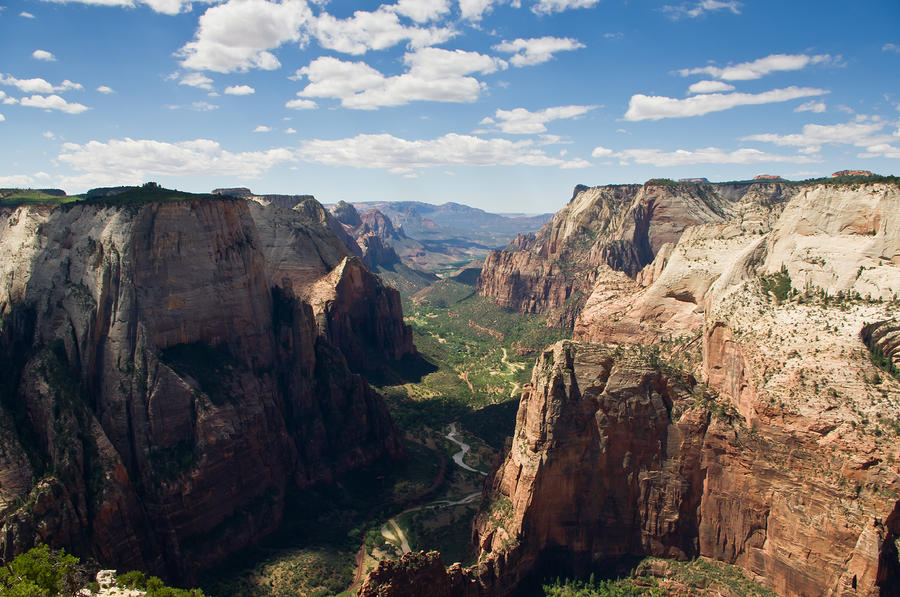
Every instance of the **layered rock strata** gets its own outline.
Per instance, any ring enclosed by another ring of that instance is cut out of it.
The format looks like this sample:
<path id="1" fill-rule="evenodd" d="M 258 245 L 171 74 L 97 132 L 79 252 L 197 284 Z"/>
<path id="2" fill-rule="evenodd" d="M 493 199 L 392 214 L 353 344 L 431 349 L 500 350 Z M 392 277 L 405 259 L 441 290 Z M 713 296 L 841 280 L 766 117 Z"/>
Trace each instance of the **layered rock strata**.
<path id="1" fill-rule="evenodd" d="M 128 204 L 74 204 L 60 208 L 24 207 L 0 213 L 0 345 L 5 365 L 0 376 L 0 481 L 0 550 L 5 559 L 41 540 L 121 569 L 139 568 L 182 580 L 274 530 L 280 522 L 286 489 L 321 483 L 380 458 L 399 455 L 403 450 L 382 400 L 360 377 L 351 373 L 341 349 L 320 332 L 315 313 L 285 275 L 290 259 L 276 260 L 278 231 L 267 228 L 245 201 L 204 199 Z M 293 227 L 287 236 L 322 254 L 348 261 L 332 235 L 301 234 Z M 344 283 L 335 293 L 339 312 L 368 297 L 353 294 L 363 286 Z"/>

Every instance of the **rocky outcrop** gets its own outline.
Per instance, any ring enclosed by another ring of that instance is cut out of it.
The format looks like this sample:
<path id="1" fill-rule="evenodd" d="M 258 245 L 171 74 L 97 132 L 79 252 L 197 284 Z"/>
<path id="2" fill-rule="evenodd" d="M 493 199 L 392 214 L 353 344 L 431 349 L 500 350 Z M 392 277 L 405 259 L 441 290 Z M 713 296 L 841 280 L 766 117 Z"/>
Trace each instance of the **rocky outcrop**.
<path id="1" fill-rule="evenodd" d="M 522 559 L 583 572 L 592 564 L 623 556 L 655 555 L 679 558 L 701 555 L 740 565 L 758 580 L 785 595 L 887 595 L 896 590 L 897 563 L 884 555 L 894 549 L 900 478 L 896 468 L 882 461 L 866 463 L 859 478 L 841 468 L 844 459 L 817 446 L 815 436 L 767 425 L 751 428 L 678 372 L 667 373 L 638 350 L 564 342 L 544 352 L 534 369 L 531 386 L 524 389 L 511 449 L 492 482 L 494 508 L 480 519 L 477 538 L 486 553 L 501 553 L 510 544 L 530 555 Z"/>
<path id="2" fill-rule="evenodd" d="M 345 354 L 353 370 L 359 372 L 370 371 L 384 362 L 415 352 L 410 328 L 403 323 L 400 295 L 368 270 L 358 256 L 388 252 L 387 248 L 374 247 L 374 243 L 363 243 L 367 253 L 361 253 L 355 239 L 349 236 L 340 223 L 315 200 L 305 200 L 290 210 L 250 203 L 251 212 L 258 228 L 271 279 L 286 287 L 312 306 L 319 332 Z M 350 243 L 357 251 L 352 253 L 347 247 Z M 337 228 L 342 236 L 334 233 Z"/>
<path id="3" fill-rule="evenodd" d="M 527 312 L 539 312 L 546 315 L 551 325 L 571 327 L 605 267 L 637 277 L 643 268 L 653 262 L 663 247 L 677 244 L 683 232 L 691 226 L 719 224 L 744 213 L 746 206 L 762 202 L 779 202 L 782 198 L 782 186 L 777 184 L 679 184 L 671 182 L 650 181 L 645 185 L 619 185 L 600 187 L 577 187 L 573 199 L 533 236 L 519 236 L 506 251 L 491 253 L 486 260 L 478 286 L 478 293 L 493 298 L 506 307 Z M 546 277 L 555 267 L 566 274 Z"/>
<path id="4" fill-rule="evenodd" d="M 121 569 L 141 568 L 182 580 L 274 530 L 280 522 L 286 489 L 326 482 L 379 458 L 397 456 L 403 451 L 381 398 L 348 369 L 345 355 L 319 329 L 313 309 L 296 294 L 289 273 L 313 271 L 307 264 L 292 270 L 276 251 L 283 233 L 314 251 L 311 256 L 346 259 L 339 241 L 310 227 L 267 228 L 252 204 L 230 198 L 111 205 L 73 204 L 58 208 L 24 207 L 0 213 L 0 348 L 5 365 L 0 373 L 0 480 L 0 548 L 5 559 L 41 540 Z M 353 312 L 357 286 L 338 279 L 335 296 L 340 312 Z M 359 269 L 352 279 L 358 284 L 366 275 Z M 392 321 L 403 323 L 398 311 Z"/>

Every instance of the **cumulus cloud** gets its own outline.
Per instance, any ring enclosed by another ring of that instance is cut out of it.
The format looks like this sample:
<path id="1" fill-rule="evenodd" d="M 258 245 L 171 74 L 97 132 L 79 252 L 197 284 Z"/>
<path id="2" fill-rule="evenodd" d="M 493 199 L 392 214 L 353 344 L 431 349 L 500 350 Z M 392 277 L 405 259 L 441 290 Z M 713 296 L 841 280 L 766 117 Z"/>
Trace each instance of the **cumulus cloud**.
<path id="1" fill-rule="evenodd" d="M 69 102 L 59 95 L 54 94 L 49 96 L 33 95 L 29 97 L 24 97 L 18 102 L 23 106 L 59 111 L 70 114 L 79 114 L 89 109 L 88 107 L 79 103 Z"/>
<path id="2" fill-rule="evenodd" d="M 826 110 L 826 104 L 821 101 L 817 101 L 813 100 L 802 104 L 794 109 L 795 112 L 803 112 L 824 113 Z"/>
<path id="3" fill-rule="evenodd" d="M 585 8 L 590 8 L 596 6 L 601 0 L 539 0 L 531 9 L 534 13 L 539 15 L 556 13 L 565 11 L 570 9 Z"/>
<path id="4" fill-rule="evenodd" d="M 458 33 L 452 28 L 438 27 L 426 28 L 402 25 L 394 7 L 383 6 L 373 12 L 361 11 L 354 12 L 352 17 L 345 19 L 338 19 L 327 13 L 320 14 L 310 25 L 310 31 L 316 38 L 322 47 L 345 53 L 359 55 L 371 50 L 385 49 L 406 41 L 415 48 L 438 44 L 449 40 Z"/>
<path id="5" fill-rule="evenodd" d="M 511 141 L 503 139 L 486 139 L 469 135 L 449 134 L 431 140 L 409 140 L 386 134 L 360 135 L 352 138 L 329 140 L 314 139 L 303 143 L 298 153 L 299 159 L 328 165 L 383 169 L 393 173 L 402 174 L 410 173 L 417 169 L 432 167 L 521 165 L 569 168 L 585 167 L 591 165 L 583 160 L 566 160 L 549 156 L 542 150 L 535 148 L 531 141 Z"/>
<path id="6" fill-rule="evenodd" d="M 693 94 L 698 94 L 733 91 L 736 88 L 732 85 L 719 81 L 704 80 L 693 84 L 688 88 L 688 93 Z"/>
<path id="7" fill-rule="evenodd" d="M 34 178 L 28 175 L 19 174 L 15 175 L 0 176 L 0 187 L 16 188 L 29 187 L 35 182 Z"/>
<path id="8" fill-rule="evenodd" d="M 707 163 L 720 164 L 792 163 L 808 163 L 817 161 L 808 156 L 798 155 L 783 155 L 766 153 L 755 149 L 744 148 L 730 152 L 716 147 L 708 147 L 692 151 L 681 149 L 669 152 L 658 149 L 628 149 L 610 154 L 619 159 L 624 166 L 631 163 L 648 164 L 658 167 L 667 167 Z"/>
<path id="9" fill-rule="evenodd" d="M 17 87 L 21 92 L 28 93 L 50 94 L 73 90 L 82 90 L 84 86 L 66 79 L 59 85 L 54 86 L 43 78 L 18 79 L 10 75 L 0 74 L 0 84 Z"/>
<path id="10" fill-rule="evenodd" d="M 247 85 L 237 85 L 235 86 L 229 86 L 225 88 L 224 93 L 228 95 L 235 95 L 240 96 L 254 94 L 256 89 Z"/>
<path id="11" fill-rule="evenodd" d="M 24 11 L 23 11 L 19 13 L 20 18 L 21 17 L 30 19 L 34 19 L 35 17 L 32 13 Z"/>
<path id="12" fill-rule="evenodd" d="M 510 61 L 514 66 L 519 67 L 541 64 L 552 59 L 554 53 L 564 51 L 570 51 L 586 47 L 576 39 L 546 36 L 539 38 L 524 39 L 520 38 L 510 41 L 505 41 L 492 47 L 494 50 L 512 54 Z"/>
<path id="13" fill-rule="evenodd" d="M 400 0 L 395 4 L 386 8 L 394 11 L 419 23 L 423 23 L 441 18 L 450 12 L 450 4 L 449 0 Z"/>
<path id="14" fill-rule="evenodd" d="M 459 6 L 461 17 L 466 20 L 475 21 L 480 21 L 484 14 L 491 12 L 494 4 L 500 4 L 502 0 L 459 0 Z"/>
<path id="15" fill-rule="evenodd" d="M 900 45 L 892 43 L 885 43 L 882 47 L 882 51 L 900 53 Z"/>
<path id="16" fill-rule="evenodd" d="M 287 134 L 296 134 L 297 131 L 294 129 L 290 127 L 286 129 L 283 131 Z"/>
<path id="17" fill-rule="evenodd" d="M 684 17 L 691 18 L 697 18 L 707 13 L 722 10 L 727 10 L 734 14 L 740 14 L 741 3 L 734 0 L 702 0 L 696 4 L 666 5 L 662 8 L 663 12 L 668 13 L 673 20 L 677 20 Z"/>
<path id="18" fill-rule="evenodd" d="M 597 158 L 609 157 L 614 155 L 614 151 L 608 148 L 603 147 L 598 145 L 592 152 L 592 157 Z"/>
<path id="19" fill-rule="evenodd" d="M 191 9 L 192 3 L 209 3 L 219 1 L 217 0 L 49 0 L 56 3 L 76 3 L 93 5 L 114 6 L 118 6 L 132 8 L 139 4 L 145 5 L 157 12 L 169 15 L 175 15 Z"/>
<path id="20" fill-rule="evenodd" d="M 465 102 L 476 101 L 485 85 L 470 75 L 474 73 L 489 74 L 507 66 L 502 60 L 475 52 L 434 48 L 424 48 L 414 52 L 406 53 L 403 59 L 409 70 L 401 75 L 387 77 L 377 70 L 362 62 L 348 62 L 325 56 L 316 59 L 297 71 L 297 77 L 307 77 L 309 83 L 298 95 L 302 97 L 329 98 L 340 99 L 344 107 L 358 109 L 375 109 L 381 106 L 396 106 L 415 101 Z"/>
<path id="21" fill-rule="evenodd" d="M 154 176 L 213 176 L 256 177 L 277 165 L 294 160 L 293 152 L 283 147 L 263 151 L 232 153 L 223 149 L 218 142 L 206 139 L 198 139 L 172 143 L 153 140 L 124 138 L 110 140 L 106 142 L 93 141 L 83 144 L 65 143 L 57 159 L 66 164 L 83 174 L 64 180 L 65 184 L 77 187 L 94 186 L 98 184 L 131 184 L 144 181 Z"/>
<path id="22" fill-rule="evenodd" d="M 738 106 L 774 103 L 788 101 L 793 99 L 823 95 L 829 92 L 821 89 L 794 86 L 782 89 L 777 89 L 755 94 L 744 93 L 712 94 L 704 94 L 682 99 L 661 96 L 633 95 L 624 119 L 632 121 L 698 116 L 713 112 L 727 110 Z"/>
<path id="23" fill-rule="evenodd" d="M 255 133 L 271 132 L 271 127 L 263 125 L 259 125 L 252 131 Z"/>
<path id="24" fill-rule="evenodd" d="M 100 93 L 105 94 L 110 94 L 114 93 L 114 91 L 111 87 L 103 85 L 102 85 L 96 88 L 96 90 Z"/>
<path id="25" fill-rule="evenodd" d="M 800 70 L 810 65 L 834 62 L 839 59 L 827 54 L 809 56 L 804 54 L 773 54 L 756 60 L 723 67 L 707 66 L 688 69 L 681 69 L 677 71 L 681 76 L 688 76 L 696 74 L 704 74 L 719 79 L 734 81 L 754 80 L 774 72 L 793 71 Z"/>
<path id="26" fill-rule="evenodd" d="M 50 52 L 42 49 L 38 49 L 32 53 L 32 57 L 37 60 L 46 61 L 56 61 L 56 57 Z"/>
<path id="27" fill-rule="evenodd" d="M 501 132 L 509 134 L 534 134 L 546 132 L 546 123 L 555 120 L 577 118 L 598 107 L 593 105 L 572 105 L 568 106 L 551 107 L 533 113 L 523 108 L 508 110 L 497 109 L 493 118 L 484 118 L 480 124 L 494 124 Z"/>
<path id="28" fill-rule="evenodd" d="M 801 148 L 801 152 L 808 153 L 814 153 L 820 151 L 823 145 L 832 144 L 842 144 L 865 148 L 873 151 L 884 150 L 884 145 L 896 141 L 896 137 L 884 132 L 885 128 L 892 126 L 889 122 L 877 120 L 869 121 L 859 121 L 830 125 L 806 124 L 800 133 L 781 135 L 771 133 L 750 135 L 741 140 L 766 142 L 781 146 L 793 146 Z"/>
<path id="29" fill-rule="evenodd" d="M 182 59 L 182 66 L 189 69 L 220 72 L 245 71 L 251 68 L 273 70 L 280 67 L 280 61 L 269 51 L 289 42 L 298 42 L 301 38 L 301 27 L 312 19 L 312 13 L 305 0 L 283 0 L 279 2 L 269 2 L 265 0 L 231 0 L 223 4 L 209 8 L 200 18 L 194 40 L 188 43 L 179 50 L 178 54 Z"/>
<path id="30" fill-rule="evenodd" d="M 5 120 L 5 116 L 2 114 L 0 114 L 0 122 L 6 121 Z"/>
<path id="31" fill-rule="evenodd" d="M 315 101 L 306 99 L 298 99 L 300 98 L 290 100 L 285 103 L 285 107 L 296 110 L 306 110 L 315 109 L 318 107 Z"/>
<path id="32" fill-rule="evenodd" d="M 212 79 L 200 73 L 189 73 L 182 76 L 178 84 L 188 86 L 209 90 L 213 89 L 212 85 L 213 81 Z"/>

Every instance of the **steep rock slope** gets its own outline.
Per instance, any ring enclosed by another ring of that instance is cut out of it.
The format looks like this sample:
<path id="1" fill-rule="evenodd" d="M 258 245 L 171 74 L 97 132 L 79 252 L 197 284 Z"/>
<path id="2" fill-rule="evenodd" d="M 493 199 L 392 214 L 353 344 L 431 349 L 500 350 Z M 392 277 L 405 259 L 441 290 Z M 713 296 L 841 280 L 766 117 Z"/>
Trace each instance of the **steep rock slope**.
<path id="1" fill-rule="evenodd" d="M 314 199 L 306 199 L 289 209 L 250 203 L 251 212 L 258 229 L 271 280 L 288 288 L 312 306 L 320 333 L 343 352 L 354 371 L 361 372 L 373 370 L 386 359 L 396 359 L 415 352 L 410 328 L 403 323 L 400 295 L 368 270 L 360 259 L 359 247 L 335 218 Z M 349 242 L 358 251 L 354 252 L 346 248 Z M 336 227 L 344 237 L 332 233 Z"/>
<path id="2" fill-rule="evenodd" d="M 597 281 L 604 278 L 606 269 L 621 271 L 633 278 L 668 245 L 675 244 L 689 226 L 721 223 L 753 211 L 758 203 L 777 203 L 783 200 L 784 190 L 781 184 L 766 183 L 722 185 L 694 184 L 649 181 L 646 185 L 618 185 L 598 187 L 576 187 L 571 201 L 535 234 L 518 236 L 506 250 L 493 252 L 486 258 L 477 288 L 482 295 L 495 298 L 502 306 L 525 312 L 539 312 L 547 315 L 553 325 L 571 327 Z"/>
<path id="3" fill-rule="evenodd" d="M 268 270 L 264 244 L 245 201 L 205 199 L 127 204 L 76 204 L 61 208 L 20 208 L 0 213 L 0 348 L 3 352 L 0 479 L 0 548 L 5 558 L 42 540 L 119 568 L 141 568 L 183 579 L 276 528 L 280 520 L 286 486 L 308 487 L 402 449 L 382 401 L 361 378 L 349 372 L 343 354 L 318 333 L 313 310 Z"/>
<path id="4" fill-rule="evenodd" d="M 785 595 L 888 595 L 900 588 L 895 544 L 900 533 L 897 470 L 880 462 L 868 462 L 861 477 L 866 483 L 848 483 L 854 475 L 840 473 L 841 453 L 821 449 L 813 436 L 766 424 L 748 427 L 737 416 L 710 406 L 710 397 L 688 377 L 663 371 L 638 350 L 564 342 L 546 351 L 535 366 L 531 387 L 524 390 L 511 449 L 493 481 L 495 504 L 510 500 L 507 517 L 483 516 L 479 530 L 480 545 L 489 553 L 510 549 L 534 553 L 538 562 L 575 566 L 576 572 L 597 561 L 622 556 L 709 557 L 740 565 L 757 579 Z"/>

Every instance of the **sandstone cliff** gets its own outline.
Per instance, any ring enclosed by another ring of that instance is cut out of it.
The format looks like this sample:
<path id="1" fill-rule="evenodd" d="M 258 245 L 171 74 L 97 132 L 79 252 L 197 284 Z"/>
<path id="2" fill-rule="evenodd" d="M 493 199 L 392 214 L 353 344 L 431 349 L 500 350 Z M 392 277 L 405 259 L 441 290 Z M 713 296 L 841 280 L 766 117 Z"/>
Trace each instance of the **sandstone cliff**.
<path id="1" fill-rule="evenodd" d="M 564 564 L 583 572 L 591 563 L 621 556 L 655 555 L 680 558 L 701 555 L 740 565 L 757 579 L 784 595 L 888 595 L 900 588 L 895 544 L 900 534 L 900 479 L 896 467 L 881 459 L 869 459 L 861 469 L 845 462 L 847 451 L 823 449 L 815 435 L 764 423 L 749 428 L 735 412 L 677 371 L 666 372 L 642 350 L 563 342 L 547 350 L 536 364 L 531 385 L 523 392 L 512 447 L 493 481 L 495 504 L 507 503 L 505 516 L 483 514 L 479 529 L 479 544 L 489 553 L 510 549 L 530 551 L 545 563 Z"/>
<path id="2" fill-rule="evenodd" d="M 355 372 L 372 371 L 386 360 L 393 360 L 415 352 L 410 328 L 403 323 L 400 293 L 386 285 L 361 262 L 359 246 L 336 219 L 314 199 L 306 199 L 289 209 L 250 203 L 251 212 L 258 229 L 271 280 L 285 287 L 290 287 L 294 293 L 312 306 L 320 334 L 341 350 Z M 341 237 L 334 233 L 335 228 L 340 231 Z M 348 249 L 350 244 L 356 251 Z"/>
<path id="3" fill-rule="evenodd" d="M 292 272 L 307 283 L 313 277 L 308 262 L 332 258 L 346 264 L 346 251 L 334 237 L 297 225 L 293 217 L 269 220 L 286 228 L 268 228 L 251 203 L 230 199 L 188 199 L 170 202 L 78 203 L 58 208 L 26 207 L 0 212 L 0 348 L 5 365 L 0 376 L 0 521 L 0 550 L 5 558 L 40 541 L 94 557 L 109 567 L 144 569 L 183 579 L 273 530 L 279 524 L 286 487 L 318 484 L 379 458 L 398 455 L 402 448 L 380 397 L 348 369 L 343 353 L 318 327 L 313 309 L 299 298 L 298 285 L 287 284 Z M 347 285 L 335 292 L 342 313 L 367 297 L 350 295 L 360 287 Z M 287 250 L 313 252 L 292 271 Z M 282 232 L 296 243 L 274 244 Z"/>
<path id="4" fill-rule="evenodd" d="M 604 276 L 604 270 L 610 268 L 634 278 L 668 244 L 676 244 L 686 228 L 697 225 L 721 223 L 741 215 L 759 203 L 776 203 L 782 201 L 784 190 L 779 183 L 732 185 L 662 183 L 651 181 L 644 185 L 618 185 L 599 187 L 576 187 L 572 200 L 534 235 L 521 235 L 506 250 L 490 253 L 486 259 L 478 285 L 479 293 L 496 299 L 499 304 L 512 309 L 545 314 L 552 325 L 571 327 L 596 282 Z"/>

